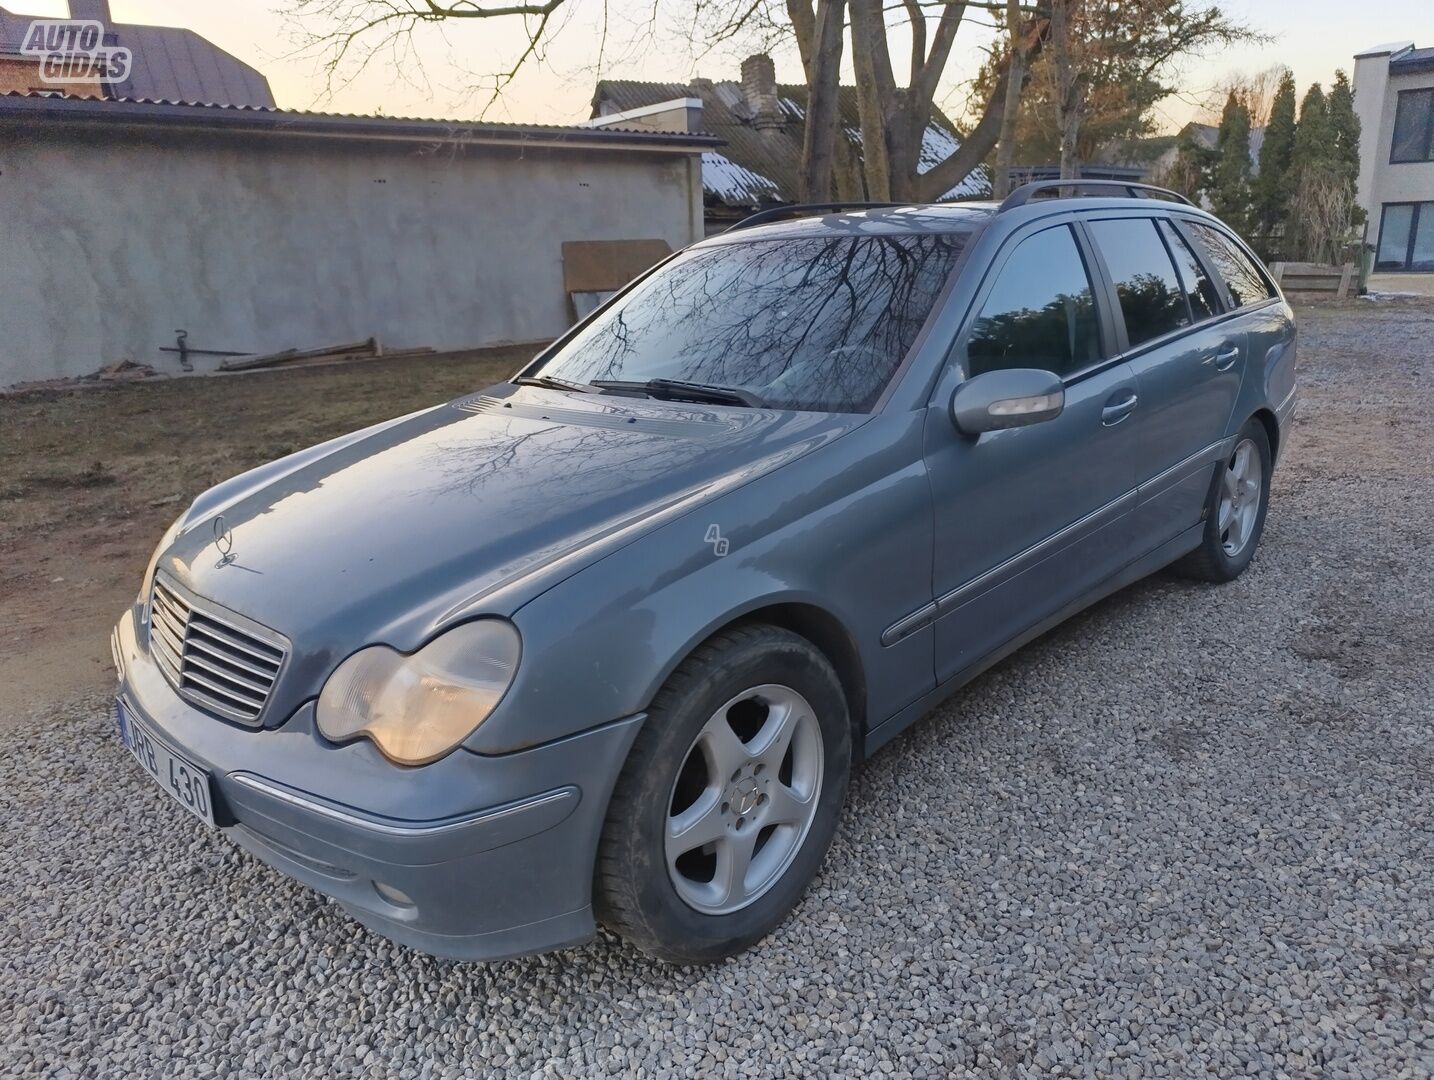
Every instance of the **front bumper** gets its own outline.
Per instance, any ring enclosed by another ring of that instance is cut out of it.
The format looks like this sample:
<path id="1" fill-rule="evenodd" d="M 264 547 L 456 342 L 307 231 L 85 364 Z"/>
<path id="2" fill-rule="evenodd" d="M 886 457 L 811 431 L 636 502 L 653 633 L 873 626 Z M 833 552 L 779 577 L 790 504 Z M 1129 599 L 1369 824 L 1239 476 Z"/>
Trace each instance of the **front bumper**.
<path id="1" fill-rule="evenodd" d="M 274 730 L 249 730 L 199 711 L 178 698 L 150 658 L 131 609 L 116 627 L 113 643 L 121 678 L 117 695 L 124 707 L 179 752 L 210 771 L 215 818 L 224 833 L 267 864 L 337 900 L 358 921 L 392 940 L 447 958 L 495 960 L 576 944 L 592 936 L 591 883 L 595 853 L 610 791 L 644 716 L 633 716 L 545 746 L 488 758 L 460 749 L 427 767 L 396 767 L 365 740 L 336 747 L 317 734 L 310 702 Z"/>

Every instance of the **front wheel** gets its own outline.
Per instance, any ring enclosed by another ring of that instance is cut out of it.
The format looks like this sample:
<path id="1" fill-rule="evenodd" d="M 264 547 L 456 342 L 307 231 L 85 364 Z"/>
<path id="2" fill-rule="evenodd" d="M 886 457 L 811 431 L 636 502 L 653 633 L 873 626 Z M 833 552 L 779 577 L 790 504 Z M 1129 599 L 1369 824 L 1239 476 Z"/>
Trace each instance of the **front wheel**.
<path id="1" fill-rule="evenodd" d="M 851 751 L 848 712 L 839 680 L 825 656 L 803 637 L 773 626 L 755 625 L 727 630 L 709 640 L 682 663 L 656 697 L 618 780 L 604 827 L 595 882 L 595 903 L 604 922 L 641 950 L 661 960 L 681 964 L 709 963 L 737 953 L 767 934 L 789 914 L 818 869 L 834 834 L 848 781 Z"/>
<path id="2" fill-rule="evenodd" d="M 1216 473 L 1207 497 L 1204 531 L 1200 545 L 1177 565 L 1179 569 L 1194 578 L 1219 583 L 1232 581 L 1244 571 L 1252 559 L 1261 537 L 1268 507 L 1272 459 L 1267 433 L 1259 420 L 1251 419 L 1236 437 L 1234 448 Z"/>

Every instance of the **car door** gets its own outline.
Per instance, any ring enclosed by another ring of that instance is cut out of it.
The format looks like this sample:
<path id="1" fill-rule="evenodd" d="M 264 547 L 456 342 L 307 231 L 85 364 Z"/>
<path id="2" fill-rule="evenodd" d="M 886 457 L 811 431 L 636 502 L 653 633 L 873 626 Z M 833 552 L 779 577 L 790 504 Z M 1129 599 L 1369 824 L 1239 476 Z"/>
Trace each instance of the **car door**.
<path id="1" fill-rule="evenodd" d="M 1215 460 L 1239 391 L 1245 356 L 1245 334 L 1237 319 L 1225 318 L 1226 305 L 1216 280 L 1188 242 L 1162 215 L 1093 216 L 1086 225 L 1112 291 L 1108 302 L 1115 313 L 1120 347 L 1136 374 L 1142 409 L 1132 423 L 1139 495 L 1135 529 L 1142 555 L 1199 522 Z"/>
<path id="2" fill-rule="evenodd" d="M 977 296 L 929 407 L 925 428 L 925 453 L 934 506 L 933 620 L 937 681 L 956 676 L 1070 603 L 1129 560 L 1129 512 L 1134 504 L 1133 442 L 1129 420 L 1140 405 L 1130 365 L 1110 359 L 1108 318 L 1098 303 L 1088 251 L 1075 228 L 1067 223 L 1034 226 L 1004 244 Z M 948 413 L 951 396 L 963 380 L 997 368 L 1042 368 L 1062 376 L 1065 398 L 1063 413 L 1046 422 L 968 437 L 955 430 Z"/>

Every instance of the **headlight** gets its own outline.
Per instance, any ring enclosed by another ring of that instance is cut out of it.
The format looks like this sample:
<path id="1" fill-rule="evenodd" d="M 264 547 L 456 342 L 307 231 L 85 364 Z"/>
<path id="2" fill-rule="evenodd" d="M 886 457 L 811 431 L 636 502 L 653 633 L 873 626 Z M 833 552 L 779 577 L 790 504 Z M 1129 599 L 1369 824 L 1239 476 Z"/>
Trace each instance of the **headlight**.
<path id="1" fill-rule="evenodd" d="M 316 720 L 319 731 L 329 740 L 343 742 L 362 736 L 369 737 L 388 758 L 405 765 L 426 764 L 452 751 L 486 719 L 504 695 L 516 672 L 521 646 L 516 628 L 505 620 L 490 618 L 473 621 L 446 632 L 415 653 L 406 656 L 384 645 L 364 648 L 344 661 L 326 682 L 317 703 Z"/>
<path id="2" fill-rule="evenodd" d="M 159 558 L 166 549 L 174 542 L 181 530 L 181 525 L 186 515 L 182 514 L 179 518 L 174 521 L 160 540 L 153 552 L 145 572 L 136 602 L 142 605 L 147 603 L 149 599 L 149 594 Z"/>

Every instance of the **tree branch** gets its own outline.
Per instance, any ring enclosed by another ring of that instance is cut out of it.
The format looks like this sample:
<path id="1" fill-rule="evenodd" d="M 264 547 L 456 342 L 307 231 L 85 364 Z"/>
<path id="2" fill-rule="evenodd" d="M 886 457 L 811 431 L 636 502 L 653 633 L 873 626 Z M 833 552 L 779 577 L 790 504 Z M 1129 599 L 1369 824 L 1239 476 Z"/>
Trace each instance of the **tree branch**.
<path id="1" fill-rule="evenodd" d="M 957 184 L 988 158 L 998 139 L 1010 70 L 1008 61 L 1002 64 L 980 120 L 964 139 L 956 153 L 926 172 L 911 178 L 911 184 L 919 201 L 935 201 Z M 1049 19 L 1038 18 L 1031 21 L 1023 37 L 1023 52 L 1029 63 L 1033 63 L 1043 47 L 1049 27 Z"/>

